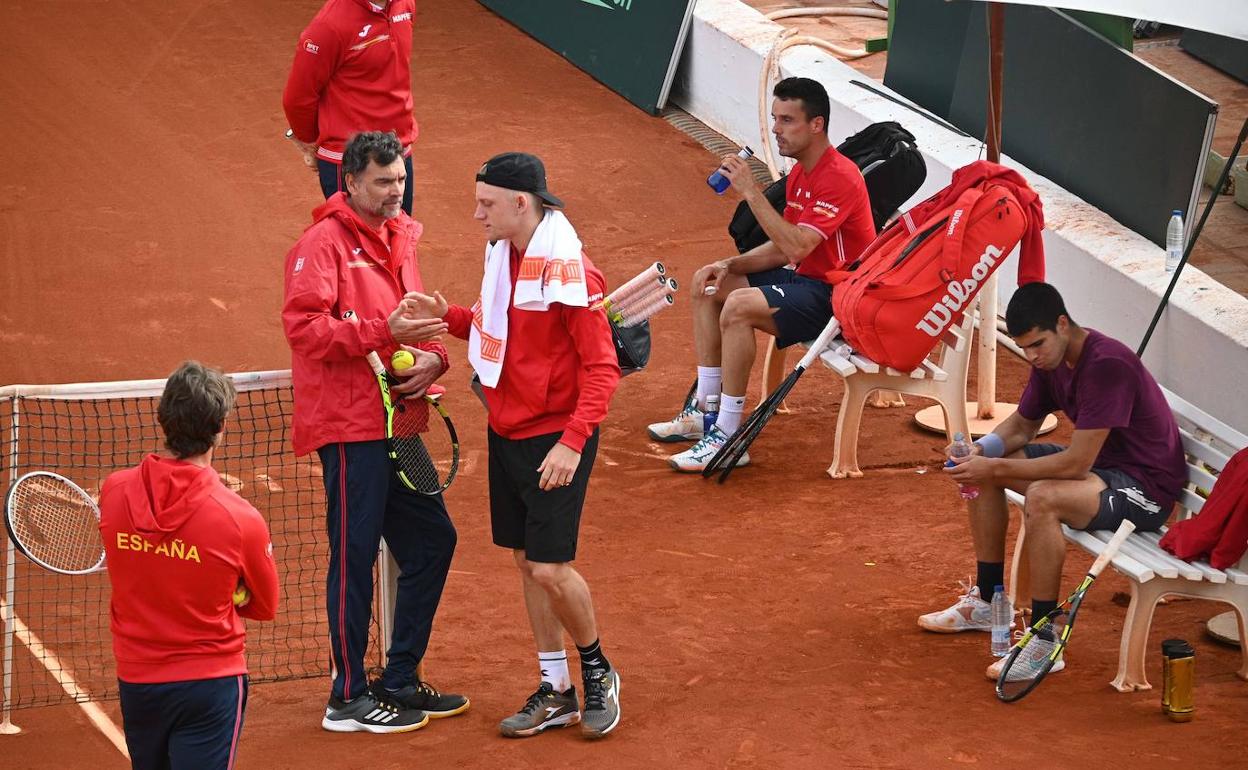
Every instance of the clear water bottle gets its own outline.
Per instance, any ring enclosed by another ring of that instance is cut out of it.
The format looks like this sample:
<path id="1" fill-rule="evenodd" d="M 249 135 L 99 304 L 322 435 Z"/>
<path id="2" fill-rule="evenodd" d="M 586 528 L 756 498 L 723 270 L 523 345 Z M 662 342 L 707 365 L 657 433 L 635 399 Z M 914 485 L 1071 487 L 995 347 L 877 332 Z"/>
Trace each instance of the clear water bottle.
<path id="1" fill-rule="evenodd" d="M 1012 646 L 1010 638 L 1010 627 L 1013 617 L 1013 609 L 1002 585 L 996 585 L 990 604 L 991 628 L 991 651 L 994 656 L 1002 657 L 1008 654 Z"/>
<path id="2" fill-rule="evenodd" d="M 1184 224 L 1181 210 L 1174 210 L 1167 226 L 1166 243 L 1165 272 L 1170 273 L 1176 270 L 1181 260 L 1184 247 Z"/>
<path id="3" fill-rule="evenodd" d="M 728 188 L 731 184 L 731 180 L 727 177 L 718 168 L 707 178 L 707 183 L 717 194 L 722 195 Z M 743 160 L 747 160 L 753 156 L 753 150 L 747 146 L 737 153 L 737 157 Z"/>
<path id="4" fill-rule="evenodd" d="M 957 458 L 970 456 L 973 452 L 971 446 L 962 433 L 960 432 L 954 434 L 954 441 L 949 451 L 949 455 L 950 459 L 945 466 L 950 467 L 954 465 L 952 458 Z M 959 484 L 959 493 L 962 498 L 968 500 L 972 500 L 977 498 L 979 494 L 979 489 L 977 486 L 968 484 Z"/>
<path id="5" fill-rule="evenodd" d="M 706 399 L 706 407 L 703 414 L 703 419 L 704 435 L 709 434 L 713 425 L 717 422 L 720 396 L 716 395 L 708 395 Z"/>

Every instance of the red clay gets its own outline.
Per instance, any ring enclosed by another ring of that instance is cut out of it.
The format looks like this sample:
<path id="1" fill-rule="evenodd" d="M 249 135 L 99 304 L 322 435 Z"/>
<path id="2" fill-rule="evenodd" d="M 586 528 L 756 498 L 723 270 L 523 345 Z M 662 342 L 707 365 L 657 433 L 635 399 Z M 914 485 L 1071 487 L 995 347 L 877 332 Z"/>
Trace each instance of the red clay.
<path id="1" fill-rule="evenodd" d="M 1034 760 L 1109 767 L 1231 766 L 1245 761 L 1248 684 L 1235 677 L 1239 653 L 1206 641 L 1202 621 L 1222 608 L 1190 600 L 1159 607 L 1153 640 L 1182 636 L 1197 646 L 1197 719 L 1179 726 L 1161 716 L 1157 691 L 1121 695 L 1110 688 L 1123 612 L 1114 599 L 1127 583 L 1114 573 L 1098 582 L 1075 635 L 1068 669 L 1016 707 L 1000 705 L 985 678 L 987 635 L 940 637 L 917 630 L 916 615 L 946 605 L 972 564 L 965 518 L 951 484 L 936 471 L 942 440 L 911 427 L 912 408 L 867 414 L 862 442 L 863 480 L 833 481 L 825 476 L 841 385 L 823 369 L 806 376 L 790 401 L 796 413 L 777 419 L 758 442 L 755 462 L 721 486 L 669 473 L 642 427 L 676 407 L 691 374 L 686 301 L 658 319 L 652 369 L 622 382 L 607 423 L 583 530 L 580 567 L 593 586 L 606 648 L 623 673 L 623 723 L 607 741 L 589 745 L 573 730 L 524 741 L 502 740 L 494 727 L 535 685 L 534 657 L 510 557 L 488 543 L 483 416 L 468 391 L 462 344 L 447 382 L 467 461 L 447 500 L 460 529 L 460 544 L 427 663 L 434 683 L 470 695 L 473 710 L 408 736 L 332 735 L 318 728 L 328 682 L 309 680 L 254 687 L 240 754 L 240 767 L 609 766 L 921 767 L 970 764 L 996 768 Z M 160 377 L 191 356 L 234 370 L 285 368 L 290 361 L 278 322 L 281 259 L 319 199 L 315 181 L 283 139 L 280 92 L 297 34 L 319 3 L 134 2 L 105 4 L 23 4 L 8 8 L 0 40 L 3 167 L 0 212 L 5 234 L 0 383 Z M 484 158 L 519 148 L 541 155 L 592 256 L 615 284 L 658 257 L 681 279 L 731 246 L 723 230 L 735 201 L 710 194 L 702 183 L 714 160 L 693 141 L 640 112 L 474 2 L 429 0 L 420 6 L 414 60 L 420 140 L 416 147 L 416 209 L 427 230 L 422 256 L 426 283 L 465 303 L 476 293 L 483 240 L 471 216 L 472 176 Z M 16 712 L 25 734 L 0 738 L 5 767 L 122 766 L 122 760 L 73 705 Z M 997 381 L 1003 397 L 1017 398 L 1026 368 L 1005 354 Z M 1072 549 L 1065 582 L 1072 584 L 1090 560 Z"/>

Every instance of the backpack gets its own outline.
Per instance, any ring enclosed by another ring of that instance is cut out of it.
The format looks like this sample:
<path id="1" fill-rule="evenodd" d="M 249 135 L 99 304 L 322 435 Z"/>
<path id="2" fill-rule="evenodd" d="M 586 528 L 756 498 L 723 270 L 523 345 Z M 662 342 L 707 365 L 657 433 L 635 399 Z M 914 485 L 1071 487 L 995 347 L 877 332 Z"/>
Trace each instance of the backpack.
<path id="1" fill-rule="evenodd" d="M 833 310 L 841 324 L 843 336 L 852 347 L 883 366 L 908 371 L 918 367 L 949 327 L 959 322 L 984 283 L 1026 236 L 1020 262 L 1020 282 L 1043 279 L 1043 249 L 1039 235 L 1043 220 L 1038 196 L 1017 173 L 982 160 L 956 171 L 951 185 L 911 210 L 873 241 L 849 269 L 834 275 Z"/>
<path id="2" fill-rule="evenodd" d="M 862 172 L 866 184 L 877 234 L 893 213 L 920 188 L 926 177 L 926 166 L 912 134 L 893 121 L 873 124 L 845 140 L 836 150 L 854 161 Z M 741 254 L 769 240 L 745 201 L 738 204 L 727 229 Z M 787 174 L 766 187 L 764 194 L 777 212 L 784 211 Z"/>

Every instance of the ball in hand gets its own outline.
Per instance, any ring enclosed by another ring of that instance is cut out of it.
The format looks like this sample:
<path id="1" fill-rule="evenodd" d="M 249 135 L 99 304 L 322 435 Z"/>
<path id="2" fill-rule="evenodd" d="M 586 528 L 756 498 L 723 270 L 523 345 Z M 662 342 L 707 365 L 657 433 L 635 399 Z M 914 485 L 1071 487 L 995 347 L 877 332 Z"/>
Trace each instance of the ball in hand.
<path id="1" fill-rule="evenodd" d="M 405 370 L 411 367 L 416 363 L 413 355 L 410 351 L 404 350 L 398 350 L 392 355 L 391 362 L 393 370 L 397 372 Z"/>
<path id="2" fill-rule="evenodd" d="M 250 598 L 250 592 L 246 587 L 240 583 L 233 593 L 233 604 L 238 607 L 243 606 L 249 602 Z"/>

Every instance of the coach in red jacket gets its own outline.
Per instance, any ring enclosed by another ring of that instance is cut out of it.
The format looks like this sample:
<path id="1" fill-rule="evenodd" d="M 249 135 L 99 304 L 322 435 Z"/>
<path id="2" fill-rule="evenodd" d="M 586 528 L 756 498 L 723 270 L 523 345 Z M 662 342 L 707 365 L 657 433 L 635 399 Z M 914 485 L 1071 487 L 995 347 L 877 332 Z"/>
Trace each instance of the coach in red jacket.
<path id="1" fill-rule="evenodd" d="M 321 460 L 326 492 L 330 560 L 327 581 L 327 606 L 335 674 L 322 728 L 332 731 L 397 732 L 419 729 L 431 717 L 446 717 L 466 711 L 469 701 L 461 695 L 443 694 L 418 678 L 418 665 L 425 651 L 456 543 L 456 533 L 441 496 L 427 496 L 411 491 L 398 480 L 387 453 L 381 397 L 366 355 L 374 350 L 385 360 L 401 346 L 413 352 L 416 364 L 399 375 L 407 379 L 392 390 L 402 396 L 420 396 L 447 368 L 446 350 L 435 340 L 446 328 L 441 321 L 411 321 L 397 311 L 405 293 L 422 290 L 416 252 L 422 227 L 399 209 L 406 178 L 399 139 L 392 133 L 368 132 L 355 135 L 342 153 L 346 193 L 336 193 L 313 213 L 315 220 L 286 256 L 283 326 L 292 351 L 294 390 L 293 450 L 300 455 L 316 450 Z M 383 535 L 400 568 L 393 631 L 384 676 L 369 686 L 364 669 L 373 598 L 373 569 Z"/>
<path id="2" fill-rule="evenodd" d="M 359 131 L 395 131 L 404 149 L 404 167 L 410 181 L 412 170 L 410 152 L 418 132 L 413 113 L 410 67 L 415 0 L 328 0 L 300 36 L 283 97 L 283 106 L 291 131 L 290 136 L 305 155 L 305 163 L 317 168 L 324 197 L 345 189 L 341 169 L 343 150 L 350 137 Z M 402 209 L 410 215 L 412 210 L 412 187 L 409 182 L 403 194 Z"/>
<path id="3" fill-rule="evenodd" d="M 111 626 L 126 740 L 134 768 L 233 768 L 248 690 L 243 617 L 271 621 L 278 605 L 278 580 L 267 526 L 258 511 L 223 484 L 210 462 L 236 394 L 227 377 L 192 361 L 184 364 L 169 377 L 156 413 L 166 438 L 167 455 L 148 454 L 137 467 L 115 473 L 104 482 L 100 500 L 100 525 L 111 586 Z"/>
<path id="4" fill-rule="evenodd" d="M 581 723 L 585 736 L 599 739 L 615 728 L 619 720 L 619 676 L 602 651 L 588 587 L 574 566 L 580 518 L 599 438 L 598 430 L 620 375 L 610 329 L 600 305 L 604 290 L 604 277 L 582 251 L 580 239 L 561 211 L 562 202 L 548 191 L 543 163 L 528 153 L 506 153 L 490 159 L 476 176 L 476 214 L 489 240 L 480 300 L 471 308 L 446 305 L 440 295 L 414 297 L 425 316 L 444 317 L 452 334 L 469 340 L 469 358 L 481 382 L 488 407 L 489 476 L 492 532 L 495 544 L 512 550 L 523 579 L 523 592 L 538 651 L 541 684 L 518 711 L 500 722 L 500 731 L 507 737 L 528 737 L 552 727 Z M 571 684 L 563 638 L 565 630 L 579 648 L 584 696 L 583 711 Z"/>

